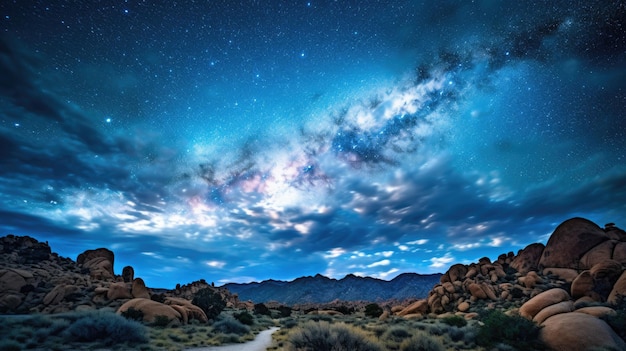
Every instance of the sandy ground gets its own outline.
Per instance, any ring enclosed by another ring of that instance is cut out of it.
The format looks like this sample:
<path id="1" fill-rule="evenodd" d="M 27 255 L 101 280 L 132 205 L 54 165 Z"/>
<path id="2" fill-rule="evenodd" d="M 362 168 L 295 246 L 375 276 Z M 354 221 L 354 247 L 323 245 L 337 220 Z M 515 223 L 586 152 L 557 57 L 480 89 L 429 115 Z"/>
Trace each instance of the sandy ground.
<path id="1" fill-rule="evenodd" d="M 265 351 L 272 343 L 272 334 L 280 328 L 275 327 L 270 329 L 263 331 L 258 334 L 254 340 L 244 343 L 218 346 L 210 347 L 205 347 L 185 349 L 188 351 Z"/>

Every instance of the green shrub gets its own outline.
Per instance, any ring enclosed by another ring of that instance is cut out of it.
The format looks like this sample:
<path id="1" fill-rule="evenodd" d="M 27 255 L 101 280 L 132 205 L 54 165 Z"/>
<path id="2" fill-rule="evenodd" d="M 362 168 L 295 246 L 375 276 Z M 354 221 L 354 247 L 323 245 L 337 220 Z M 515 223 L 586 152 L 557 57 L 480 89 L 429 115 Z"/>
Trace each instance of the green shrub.
<path id="1" fill-rule="evenodd" d="M 343 324 L 337 324 L 333 325 L 326 322 L 316 322 L 308 321 L 300 328 L 296 328 L 291 331 L 288 336 L 288 341 L 287 350 L 310 351 L 340 351 L 344 350 L 359 351 L 381 351 L 380 346 L 370 339 L 362 330 Z"/>
<path id="2" fill-rule="evenodd" d="M 205 313 L 209 319 L 215 319 L 223 310 L 226 306 L 226 303 L 219 292 L 211 288 L 205 288 L 198 291 L 194 296 L 191 303 L 201 308 Z"/>
<path id="3" fill-rule="evenodd" d="M 158 327 L 163 327 L 167 326 L 170 322 L 170 318 L 164 315 L 156 315 L 152 324 L 153 326 Z"/>
<path id="4" fill-rule="evenodd" d="M 384 333 L 384 339 L 391 340 L 396 342 L 400 342 L 412 336 L 411 334 L 405 327 L 401 326 L 395 326 L 388 328 Z"/>
<path id="5" fill-rule="evenodd" d="M 135 307 L 130 307 L 125 311 L 121 312 L 121 315 L 125 318 L 136 321 L 143 321 L 144 314 L 143 311 L 133 308 Z"/>
<path id="6" fill-rule="evenodd" d="M 267 306 L 262 303 L 258 303 L 254 305 L 254 312 L 255 314 L 271 316 L 271 312 Z"/>
<path id="7" fill-rule="evenodd" d="M 518 315 L 509 316 L 498 310 L 490 310 L 480 319 L 483 323 L 476 336 L 476 344 L 483 346 L 490 347 L 500 343 L 509 345 L 519 350 L 532 350 L 543 349 L 544 347 L 539 338 L 540 327 L 533 322 L 525 318 Z"/>
<path id="8" fill-rule="evenodd" d="M 365 315 L 369 317 L 376 318 L 378 318 L 383 313 L 383 309 L 377 304 L 376 303 L 372 303 L 365 306 Z"/>
<path id="9" fill-rule="evenodd" d="M 245 311 L 233 314 L 233 317 L 243 324 L 246 325 L 253 325 L 254 323 L 254 318 L 251 314 L 246 311 Z"/>
<path id="10" fill-rule="evenodd" d="M 402 343 L 400 346 L 400 351 L 445 351 L 445 348 L 440 340 L 430 335 L 423 332 L 419 332 L 419 333 L 411 338 L 404 341 Z"/>
<path id="11" fill-rule="evenodd" d="M 291 308 L 287 306 L 282 306 L 282 305 L 278 307 L 278 310 L 280 314 L 280 317 L 284 318 L 287 317 L 291 316 L 292 312 L 292 308 Z"/>
<path id="12" fill-rule="evenodd" d="M 442 319 L 442 322 L 451 326 L 459 327 L 463 327 L 468 324 L 464 317 L 459 316 L 455 315 L 451 315 L 453 316 L 448 316 Z"/>
<path id="13" fill-rule="evenodd" d="M 146 343 L 148 340 L 144 326 L 140 323 L 133 321 L 127 319 L 114 313 L 101 311 L 93 313 L 84 314 L 66 329 L 67 336 L 73 341 L 88 342 L 98 341 L 108 345 L 112 345 L 116 343 Z"/>
<path id="14" fill-rule="evenodd" d="M 227 317 L 217 322 L 213 325 L 213 329 L 224 334 L 232 334 L 241 335 L 249 333 L 250 331 L 249 327 L 248 327 L 237 320 L 231 317 Z"/>

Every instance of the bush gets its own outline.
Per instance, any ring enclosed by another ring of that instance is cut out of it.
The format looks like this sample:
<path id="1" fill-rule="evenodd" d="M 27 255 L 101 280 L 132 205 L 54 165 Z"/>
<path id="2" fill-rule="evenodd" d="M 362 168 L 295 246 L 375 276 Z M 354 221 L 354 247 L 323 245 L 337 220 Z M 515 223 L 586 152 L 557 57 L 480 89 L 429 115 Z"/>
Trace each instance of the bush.
<path id="1" fill-rule="evenodd" d="M 226 303 L 222 297 L 220 293 L 211 288 L 205 288 L 198 291 L 194 296 L 191 303 L 201 308 L 205 313 L 209 319 L 215 319 L 223 310 L 226 306 Z"/>
<path id="2" fill-rule="evenodd" d="M 344 350 L 359 351 L 381 351 L 380 346 L 373 341 L 362 331 L 344 324 L 335 325 L 325 322 L 316 322 L 308 321 L 300 328 L 296 328 L 289 333 L 288 340 L 289 344 L 286 350 L 319 351 L 340 351 Z"/>
<path id="3" fill-rule="evenodd" d="M 383 309 L 377 304 L 376 303 L 372 303 L 365 306 L 365 315 L 369 317 L 376 318 L 378 318 L 383 313 Z"/>
<path id="4" fill-rule="evenodd" d="M 483 346 L 490 347 L 500 343 L 506 344 L 514 347 L 519 350 L 533 350 L 542 349 L 545 347 L 539 339 L 539 333 L 541 328 L 533 322 L 519 315 L 509 316 L 498 310 L 491 310 L 480 320 L 484 323 L 480 328 L 476 337 L 476 344 Z"/>
<path id="5" fill-rule="evenodd" d="M 217 322 L 213 325 L 213 329 L 224 334 L 232 334 L 241 335 L 249 333 L 250 329 L 237 320 L 231 317 L 227 317 Z"/>
<path id="6" fill-rule="evenodd" d="M 419 333 L 411 338 L 404 341 L 400 346 L 400 351 L 446 351 L 441 341 L 434 337 L 423 332 L 419 332 Z"/>
<path id="7" fill-rule="evenodd" d="M 71 340 L 83 342 L 89 342 L 98 341 L 110 346 L 116 343 L 121 343 L 125 342 L 132 343 L 143 343 L 148 342 L 144 326 L 140 323 L 133 321 L 127 319 L 114 313 L 106 312 L 97 312 L 83 315 L 67 328 L 66 332 Z"/>
<path id="8" fill-rule="evenodd" d="M 278 307 L 278 310 L 280 314 L 280 317 L 287 317 L 291 316 L 292 312 L 292 308 L 291 308 L 287 306 L 282 306 L 282 305 Z"/>
<path id="9" fill-rule="evenodd" d="M 246 311 L 242 311 L 244 312 L 236 313 L 232 316 L 243 324 L 246 325 L 253 325 L 254 323 L 254 318 L 251 314 Z"/>
<path id="10" fill-rule="evenodd" d="M 170 320 L 167 316 L 163 315 L 156 315 L 152 324 L 154 326 L 159 327 L 163 327 L 167 326 L 170 322 Z"/>
<path id="11" fill-rule="evenodd" d="M 144 314 L 143 311 L 133 308 L 135 307 L 130 307 L 125 311 L 121 312 L 121 315 L 125 318 L 136 321 L 143 321 Z"/>
<path id="12" fill-rule="evenodd" d="M 384 333 L 384 338 L 388 340 L 391 340 L 397 342 L 403 341 L 403 340 L 411 337 L 412 336 L 410 332 L 404 327 L 400 326 L 394 326 L 387 329 Z"/>
<path id="13" fill-rule="evenodd" d="M 255 314 L 271 316 L 271 312 L 267 306 L 262 303 L 258 303 L 254 305 L 254 312 Z"/>
<path id="14" fill-rule="evenodd" d="M 454 316 L 449 316 L 442 319 L 442 322 L 451 326 L 459 327 L 463 327 L 468 324 L 464 317 L 453 315 Z"/>

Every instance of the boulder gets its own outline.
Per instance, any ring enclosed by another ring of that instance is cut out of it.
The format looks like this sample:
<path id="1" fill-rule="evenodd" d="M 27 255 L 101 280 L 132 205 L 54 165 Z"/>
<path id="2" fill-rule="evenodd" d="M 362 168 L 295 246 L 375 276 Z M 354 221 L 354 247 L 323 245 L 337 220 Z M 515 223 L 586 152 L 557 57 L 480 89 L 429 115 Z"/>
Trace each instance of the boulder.
<path id="1" fill-rule="evenodd" d="M 156 316 L 165 316 L 171 320 L 182 321 L 182 316 L 180 313 L 170 306 L 165 304 L 148 299 L 142 298 L 136 298 L 128 301 L 118 308 L 117 314 L 120 314 L 127 311 L 130 307 L 143 312 L 143 321 L 150 323 L 154 322 Z"/>
<path id="2" fill-rule="evenodd" d="M 594 281 L 589 270 L 587 270 L 580 273 L 573 281 L 571 285 L 571 296 L 575 299 L 585 296 L 589 296 L 597 301 L 598 297 L 594 292 Z"/>
<path id="3" fill-rule="evenodd" d="M 470 304 L 466 301 L 462 302 L 457 306 L 458 311 L 463 312 L 467 312 L 470 308 Z"/>
<path id="4" fill-rule="evenodd" d="M 49 305 L 55 305 L 59 303 L 67 296 L 76 292 L 80 290 L 77 286 L 71 285 L 58 285 L 47 294 L 45 296 L 43 300 L 44 305 L 48 306 Z"/>
<path id="5" fill-rule="evenodd" d="M 598 293 L 602 297 L 603 301 L 607 299 L 615 284 L 621 275 L 623 271 L 621 263 L 611 259 L 607 259 L 594 265 L 590 270 L 590 273 L 594 281 L 594 291 Z"/>
<path id="6" fill-rule="evenodd" d="M 555 315 L 545 320 L 542 325 L 543 327 L 540 331 L 540 339 L 551 349 L 555 351 L 586 351 L 594 349 L 603 349 L 626 350 L 626 344 L 611 328 L 607 323 L 600 319 L 584 313 L 564 313 Z"/>
<path id="7" fill-rule="evenodd" d="M 188 300 L 181 298 L 167 297 L 164 303 L 173 307 L 177 306 L 184 310 L 189 319 L 195 319 L 203 323 L 208 323 L 208 318 L 203 310 L 199 307 L 193 304 Z"/>
<path id="8" fill-rule="evenodd" d="M 143 298 L 150 299 L 150 295 L 148 290 L 145 285 L 143 279 L 139 278 L 135 278 L 132 283 L 132 287 L 131 292 L 132 296 L 136 298 Z"/>
<path id="9" fill-rule="evenodd" d="M 612 260 L 612 254 L 617 241 L 613 240 L 607 240 L 597 245 L 591 249 L 581 257 L 579 269 L 591 269 L 593 266 L 608 260 Z"/>
<path id="10" fill-rule="evenodd" d="M 579 269 L 580 261 L 584 254 L 588 252 L 593 248 L 609 239 L 604 230 L 591 221 L 581 218 L 572 218 L 562 223 L 558 226 L 550 237 L 546 245 L 539 262 L 539 268 L 551 267 L 564 268 Z"/>
<path id="11" fill-rule="evenodd" d="M 462 264 L 453 264 L 449 269 L 447 273 L 450 282 L 459 281 L 463 279 L 467 273 L 467 266 L 466 266 Z"/>
<path id="12" fill-rule="evenodd" d="M 558 288 L 552 288 L 554 289 L 547 290 L 535 296 L 528 301 L 522 305 L 519 311 L 520 315 L 528 319 L 532 319 L 542 310 L 547 307 L 570 299 L 568 292 L 562 289 Z"/>
<path id="13" fill-rule="evenodd" d="M 567 282 L 571 282 L 577 277 L 579 273 L 578 270 L 569 268 L 562 268 L 548 267 L 543 269 L 542 273 L 544 274 L 542 275 L 555 275 L 564 280 Z"/>
<path id="14" fill-rule="evenodd" d="M 429 310 L 429 305 L 427 300 L 418 300 L 405 308 L 399 312 L 398 313 L 399 316 L 405 316 L 409 314 L 427 314 Z"/>
<path id="15" fill-rule="evenodd" d="M 108 291 L 107 292 L 107 299 L 109 300 L 128 299 L 132 299 L 133 297 L 131 294 L 129 289 L 126 283 L 120 282 L 116 282 L 118 283 L 112 283 L 109 287 Z"/>
<path id="16" fill-rule="evenodd" d="M 574 309 L 574 305 L 573 301 L 569 300 L 554 304 L 546 307 L 540 311 L 533 317 L 533 321 L 539 324 L 543 323 L 546 319 L 557 314 L 564 313 L 572 312 Z"/>
<path id="17" fill-rule="evenodd" d="M 531 271 L 536 271 L 538 268 L 539 261 L 545 248 L 543 244 L 539 243 L 535 243 L 527 246 L 523 249 L 519 251 L 517 256 L 513 259 L 510 265 L 513 268 L 523 275 Z"/>
<path id="18" fill-rule="evenodd" d="M 19 273 L 9 269 L 0 270 L 0 293 L 5 292 L 19 292 L 27 283 L 26 279 Z"/>
<path id="19" fill-rule="evenodd" d="M 106 280 L 114 278 L 113 268 L 114 262 L 114 253 L 106 248 L 101 248 L 93 250 L 88 250 L 78 255 L 76 262 L 83 267 L 89 269 L 91 278 Z"/>
<path id="20" fill-rule="evenodd" d="M 0 310 L 1 312 L 10 311 L 14 311 L 22 304 L 23 300 L 23 295 L 15 293 L 7 293 L 9 294 L 2 295 L 0 298 Z"/>
<path id="21" fill-rule="evenodd" d="M 476 283 L 470 283 L 467 287 L 468 290 L 472 297 L 476 299 L 487 299 L 487 295 L 486 293 L 480 285 Z"/>
<path id="22" fill-rule="evenodd" d="M 538 284 L 539 284 L 543 283 L 543 279 L 534 271 L 530 271 L 525 276 L 518 279 L 521 285 L 526 286 L 524 287 L 532 289 Z"/>
<path id="23" fill-rule="evenodd" d="M 603 306 L 591 306 L 587 307 L 583 307 L 575 310 L 574 312 L 579 313 L 583 313 L 591 315 L 599 318 L 610 315 L 614 315 L 617 314 L 615 310 L 609 307 Z"/>
<path id="24" fill-rule="evenodd" d="M 122 271 L 122 276 L 123 280 L 125 283 L 129 283 L 133 281 L 134 279 L 134 270 L 132 266 L 125 266 Z"/>

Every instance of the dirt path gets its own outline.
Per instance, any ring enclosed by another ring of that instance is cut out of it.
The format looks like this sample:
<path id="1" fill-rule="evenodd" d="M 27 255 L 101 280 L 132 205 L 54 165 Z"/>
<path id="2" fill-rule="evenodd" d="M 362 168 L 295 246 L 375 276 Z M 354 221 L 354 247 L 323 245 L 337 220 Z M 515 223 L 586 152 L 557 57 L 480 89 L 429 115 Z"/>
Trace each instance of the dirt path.
<path id="1" fill-rule="evenodd" d="M 186 351 L 265 351 L 272 343 L 272 334 L 280 328 L 274 326 L 273 328 L 263 331 L 258 334 L 254 340 L 245 343 L 208 347 L 194 348 L 186 349 Z"/>

